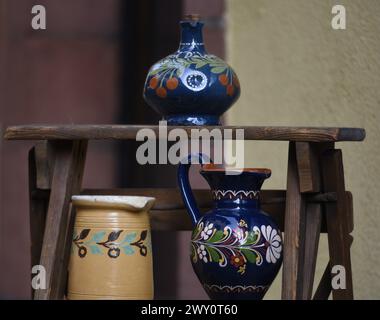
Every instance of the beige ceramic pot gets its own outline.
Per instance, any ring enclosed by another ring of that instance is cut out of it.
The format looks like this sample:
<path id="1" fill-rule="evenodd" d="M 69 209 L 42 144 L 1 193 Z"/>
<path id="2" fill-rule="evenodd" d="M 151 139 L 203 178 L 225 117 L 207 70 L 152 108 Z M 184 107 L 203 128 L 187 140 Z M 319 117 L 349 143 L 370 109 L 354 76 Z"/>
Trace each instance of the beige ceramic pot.
<path id="1" fill-rule="evenodd" d="M 153 299 L 153 274 L 151 240 L 151 236 L 148 212 L 156 199 L 148 197 L 126 196 L 73 196 L 72 201 L 77 213 L 74 229 L 69 268 L 68 293 L 68 299 Z"/>

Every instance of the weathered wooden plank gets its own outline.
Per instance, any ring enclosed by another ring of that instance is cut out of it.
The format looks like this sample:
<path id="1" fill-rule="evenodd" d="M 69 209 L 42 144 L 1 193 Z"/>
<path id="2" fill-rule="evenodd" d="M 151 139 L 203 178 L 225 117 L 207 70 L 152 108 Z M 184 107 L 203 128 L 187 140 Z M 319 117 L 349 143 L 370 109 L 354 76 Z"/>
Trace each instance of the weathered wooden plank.
<path id="1" fill-rule="evenodd" d="M 348 191 L 345 191 L 345 195 L 346 207 L 345 205 L 346 210 L 346 214 L 347 230 L 348 233 L 352 233 L 354 228 L 354 224 L 353 207 L 353 200 L 352 193 Z"/>
<path id="2" fill-rule="evenodd" d="M 152 230 L 192 230 L 192 226 L 187 211 L 184 206 L 182 198 L 178 189 L 172 188 L 131 188 L 129 189 L 87 189 L 82 191 L 81 194 L 92 195 L 123 195 L 146 196 L 156 197 L 156 201 L 150 212 L 151 216 Z M 264 190 L 261 194 L 262 209 L 266 212 L 271 215 L 274 220 L 278 223 L 281 230 L 283 230 L 283 214 L 285 206 L 285 191 L 281 190 Z M 213 202 L 210 190 L 199 190 L 195 189 L 193 191 L 198 205 L 202 213 L 205 213 L 213 207 Z"/>
<path id="3" fill-rule="evenodd" d="M 59 270 L 58 279 L 59 279 L 56 290 L 59 299 L 67 292 L 68 268 L 71 247 L 72 243 L 74 226 L 75 222 L 76 215 L 76 211 L 74 207 L 70 205 L 70 208 L 68 212 L 68 221 L 66 230 L 65 235 L 63 254 L 63 261 Z M 76 173 L 73 178 L 73 183 L 74 189 L 72 190 L 72 194 L 78 190 L 80 190 L 84 173 L 86 154 L 88 142 L 86 140 L 82 140 L 77 143 L 75 152 L 77 153 L 77 158 L 76 166 L 74 169 Z"/>
<path id="4" fill-rule="evenodd" d="M 289 147 L 287 180 L 286 203 L 284 229 L 283 273 L 282 284 L 282 299 L 289 300 L 301 299 L 300 293 L 302 290 L 302 282 L 300 278 L 303 272 L 304 250 L 305 222 L 305 199 L 300 193 L 298 169 L 297 169 L 296 146 L 294 142 L 290 142 Z"/>
<path id="5" fill-rule="evenodd" d="M 157 198 L 156 205 L 162 205 L 163 202 L 170 207 L 166 209 L 181 208 L 185 206 L 177 202 L 177 198 L 179 195 L 179 190 L 172 188 L 159 188 L 155 189 L 149 188 L 129 188 L 121 189 L 115 188 L 117 189 L 85 189 L 81 191 L 81 194 L 96 195 L 136 195 L 153 196 Z M 264 205 L 281 203 L 285 203 L 286 197 L 286 190 L 262 190 L 260 198 L 261 198 L 260 203 Z M 309 194 L 305 196 L 306 201 L 312 203 L 317 203 L 336 202 L 336 192 L 328 192 L 326 193 Z M 210 191 L 206 189 L 202 190 L 192 190 L 202 199 L 199 201 L 205 201 L 211 204 L 212 202 Z M 38 198 L 45 198 L 49 196 L 51 190 L 34 190 L 33 195 Z M 163 192 L 171 194 L 175 202 L 173 203 L 168 195 L 166 200 L 161 201 L 162 197 L 158 196 Z M 347 199 L 350 199 L 351 195 L 350 191 L 346 191 Z M 203 197 L 207 197 L 206 198 L 202 200 Z M 154 191 L 158 189 L 158 192 Z"/>
<path id="6" fill-rule="evenodd" d="M 321 229 L 321 218 L 322 214 L 321 209 L 321 204 L 317 203 L 308 203 L 306 211 L 306 219 L 305 242 L 304 265 L 302 271 L 303 271 L 302 280 L 303 285 L 301 294 L 301 299 L 306 300 L 310 300 L 312 296 L 313 287 L 319 242 L 320 235 Z"/>
<path id="7" fill-rule="evenodd" d="M 36 186 L 37 189 L 50 189 L 51 185 L 52 175 L 54 160 L 52 152 L 50 145 L 47 141 L 40 141 L 34 146 L 36 158 L 36 179 L 37 177 Z"/>
<path id="8" fill-rule="evenodd" d="M 189 231 L 193 229 L 192 223 L 189 215 L 186 209 L 177 209 L 173 210 L 150 210 L 150 217 L 151 229 L 157 231 Z M 200 208 L 201 212 L 206 212 L 210 210 L 210 208 Z"/>
<path id="9" fill-rule="evenodd" d="M 309 301 L 312 297 L 315 271 L 318 251 L 322 220 L 322 207 L 320 202 L 308 202 L 306 206 L 305 229 L 305 233 L 303 239 L 301 236 L 300 241 L 304 239 L 304 256 L 302 270 L 299 281 L 302 281 L 302 288 L 299 293 L 300 298 Z M 296 142 L 297 165 L 299 177 L 299 184 L 301 193 L 318 193 L 321 195 L 322 186 L 321 155 L 327 150 L 333 148 L 333 142 L 315 144 L 314 143 Z"/>
<path id="10" fill-rule="evenodd" d="M 330 261 L 327 265 L 321 278 L 318 286 L 313 298 L 313 300 L 327 300 L 329 297 L 332 289 L 331 282 L 331 272 Z M 350 248 L 353 242 L 353 238 L 351 235 L 348 237 L 350 246 Z"/>
<path id="11" fill-rule="evenodd" d="M 39 178 L 41 179 L 42 171 L 36 168 L 39 167 L 38 163 L 42 161 L 39 159 L 38 152 L 36 152 L 36 147 L 33 147 L 29 152 L 29 206 L 30 214 L 29 218 L 30 224 L 31 257 L 31 267 L 39 264 L 41 253 L 44 233 L 45 225 L 46 214 L 48 205 L 49 197 L 43 198 L 34 196 L 36 191 Z M 33 288 L 32 290 L 32 296 L 33 294 Z"/>
<path id="12" fill-rule="evenodd" d="M 157 224 L 152 224 L 152 228 L 158 230 L 191 230 L 192 228 L 190 221 L 186 222 L 187 218 L 187 213 L 178 189 L 172 188 L 128 188 L 124 189 L 86 189 L 81 191 L 81 194 L 92 195 L 122 195 L 149 196 L 157 198 L 155 204 L 151 210 L 154 214 L 153 220 L 156 219 L 159 221 L 166 219 L 167 225 Z M 266 212 L 274 218 L 279 225 L 280 229 L 284 231 L 285 194 L 287 193 L 283 190 L 261 190 L 261 202 L 262 210 Z M 198 204 L 203 212 L 210 210 L 214 204 L 209 190 L 199 190 L 193 190 Z M 323 203 L 336 201 L 335 193 L 327 193 L 323 194 L 309 195 L 305 198 L 308 203 Z M 48 199 L 49 195 L 49 190 L 36 190 L 33 194 L 34 199 Z M 321 232 L 326 234 L 326 224 L 324 219 L 321 226 Z M 160 213 L 166 216 L 164 218 L 159 218 Z M 350 196 L 350 192 L 346 191 L 347 195 Z M 174 213 L 178 214 L 180 218 L 177 217 Z"/>
<path id="13" fill-rule="evenodd" d="M 319 164 L 318 151 L 315 145 L 307 142 L 296 142 L 296 149 L 297 165 L 299 178 L 300 192 L 303 193 L 320 192 L 320 180 Z"/>
<path id="14" fill-rule="evenodd" d="M 40 264 L 46 268 L 46 281 L 47 289 L 41 290 L 37 290 L 34 297 L 39 300 L 52 299 L 62 299 L 64 295 L 64 289 L 66 281 L 67 264 L 68 262 L 65 254 L 67 238 L 71 236 L 69 227 L 72 220 L 69 213 L 70 201 L 72 194 L 79 192 L 84 164 L 87 142 L 85 141 L 54 141 L 51 146 L 55 159 L 52 180 L 49 205 L 46 220 L 46 224 L 41 255 Z"/>
<path id="15" fill-rule="evenodd" d="M 135 140 L 137 131 L 144 128 L 152 129 L 158 137 L 158 126 L 146 125 L 20 125 L 8 127 L 5 132 L 4 138 L 11 140 L 56 140 L 60 139 L 67 140 L 84 140 L 107 139 L 128 139 Z M 188 126 L 186 127 L 176 127 L 174 128 L 183 128 L 189 135 L 193 129 L 212 129 L 217 128 L 232 129 L 235 137 L 236 129 L 244 129 L 244 140 L 267 140 L 290 141 L 320 142 L 335 141 L 362 141 L 365 137 L 365 130 L 361 128 L 301 127 L 288 127 L 240 126 Z M 167 127 L 170 132 L 174 127 Z"/>
<path id="16" fill-rule="evenodd" d="M 349 224 L 351 219 L 348 215 L 350 211 L 347 207 L 347 196 L 345 189 L 343 163 L 341 150 L 331 150 L 323 154 L 323 161 L 322 165 L 324 190 L 328 192 L 337 192 L 337 202 L 325 204 L 330 260 L 331 269 L 336 265 L 344 266 L 346 275 L 346 289 L 333 289 L 333 299 L 353 299 L 352 274 L 350 251 L 350 245 Z"/>
<path id="17" fill-rule="evenodd" d="M 331 270 L 330 263 L 328 263 L 325 269 L 318 286 L 315 293 L 313 297 L 313 300 L 326 300 L 329 298 L 331 291 Z"/>
<path id="18" fill-rule="evenodd" d="M 147 196 L 156 197 L 156 202 L 152 209 L 162 210 L 183 209 L 184 207 L 183 201 L 181 197 L 179 189 L 175 188 L 117 188 L 115 189 L 85 189 L 81 191 L 81 194 L 94 195 L 124 195 Z M 262 206 L 285 203 L 286 197 L 286 190 L 262 190 L 260 193 L 260 202 Z M 213 203 L 210 190 L 206 189 L 193 189 L 193 192 L 199 206 L 202 207 L 211 207 Z M 310 194 L 305 197 L 307 202 L 315 203 L 336 202 L 336 194 L 333 192 L 326 193 Z M 350 197 L 350 192 L 346 191 L 348 197 Z M 39 195 L 43 197 L 43 192 Z"/>

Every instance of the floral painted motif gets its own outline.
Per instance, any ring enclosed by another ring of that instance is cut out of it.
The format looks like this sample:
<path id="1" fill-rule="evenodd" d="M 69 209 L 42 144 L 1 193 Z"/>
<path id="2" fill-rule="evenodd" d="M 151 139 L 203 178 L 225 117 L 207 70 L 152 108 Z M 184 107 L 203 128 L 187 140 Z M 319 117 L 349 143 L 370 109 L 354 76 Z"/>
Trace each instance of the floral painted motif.
<path id="1" fill-rule="evenodd" d="M 220 116 L 236 102 L 240 95 L 240 85 L 236 74 L 228 64 L 214 55 L 206 52 L 202 38 L 202 21 L 181 21 L 181 42 L 178 50 L 155 63 L 149 70 L 144 86 L 143 95 L 146 102 L 167 121 L 169 125 L 220 125 Z"/>
<path id="2" fill-rule="evenodd" d="M 240 267 L 244 265 L 246 262 L 246 260 L 245 260 L 243 255 L 241 254 L 237 254 L 232 256 L 231 255 L 230 263 L 236 267 Z"/>
<path id="3" fill-rule="evenodd" d="M 265 245 L 269 248 L 266 252 L 266 259 L 268 263 L 274 263 L 280 258 L 282 249 L 281 240 L 281 238 L 277 230 L 268 225 L 269 226 L 261 226 L 261 231 L 266 241 Z"/>
<path id="4" fill-rule="evenodd" d="M 207 259 L 207 254 L 206 249 L 204 245 L 200 245 L 197 249 L 197 253 L 199 257 L 199 259 L 204 261 L 206 264 L 208 260 Z"/>
<path id="5" fill-rule="evenodd" d="M 209 80 L 205 73 L 200 70 L 204 67 L 209 67 L 212 74 L 219 74 L 218 80 L 221 84 L 226 87 L 226 95 L 233 96 L 235 92 L 240 86 L 237 76 L 234 72 L 224 61 L 213 55 L 209 54 L 202 54 L 198 52 L 188 52 L 186 57 L 182 57 L 179 55 L 171 55 L 154 65 L 148 73 L 148 89 L 155 90 L 156 95 L 161 98 L 166 98 L 168 91 L 176 89 L 180 82 L 188 89 L 194 91 L 200 91 L 206 88 Z"/>
<path id="6" fill-rule="evenodd" d="M 207 223 L 199 222 L 192 236 L 192 256 L 193 262 L 201 261 L 204 263 L 218 263 L 220 267 L 225 267 L 228 263 L 236 268 L 238 273 L 242 275 L 246 270 L 247 263 L 252 263 L 259 266 L 263 263 L 263 257 L 264 255 L 267 263 L 275 263 L 280 258 L 282 247 L 279 231 L 269 226 L 262 225 L 260 228 L 255 225 L 250 231 L 246 222 L 242 218 L 236 229 L 231 229 L 228 225 L 222 230 L 218 230 L 213 223 Z"/>
<path id="7" fill-rule="evenodd" d="M 91 238 L 87 239 L 91 229 L 83 229 L 82 231 L 74 235 L 73 240 L 74 245 L 78 248 L 78 253 L 79 257 L 84 258 L 88 253 L 88 248 L 93 255 L 102 255 L 103 253 L 102 247 L 107 249 L 107 255 L 111 258 L 115 258 L 119 257 L 121 252 L 127 255 L 131 255 L 135 253 L 135 248 L 138 248 L 140 255 L 145 256 L 147 255 L 149 240 L 145 245 L 144 240 L 146 240 L 148 234 L 147 230 L 142 230 L 139 237 L 136 241 L 138 232 L 125 232 L 123 240 L 119 240 L 121 234 L 124 230 L 112 231 L 106 237 L 107 231 L 99 231 L 91 235 Z"/>
<path id="8" fill-rule="evenodd" d="M 201 231 L 201 237 L 203 240 L 207 240 L 211 237 L 210 236 L 213 232 L 212 227 L 213 229 L 213 224 L 211 223 L 207 225 L 204 229 L 204 230 Z"/>

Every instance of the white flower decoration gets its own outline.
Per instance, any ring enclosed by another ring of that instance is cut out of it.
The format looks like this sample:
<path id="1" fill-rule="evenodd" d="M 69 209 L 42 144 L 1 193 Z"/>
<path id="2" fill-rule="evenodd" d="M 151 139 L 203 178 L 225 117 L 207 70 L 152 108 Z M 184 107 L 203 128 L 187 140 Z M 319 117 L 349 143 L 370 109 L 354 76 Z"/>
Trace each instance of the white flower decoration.
<path id="1" fill-rule="evenodd" d="M 207 253 L 204 245 L 200 245 L 197 250 L 198 255 L 200 260 L 202 260 L 206 263 L 208 262 L 207 255 Z"/>
<path id="2" fill-rule="evenodd" d="M 269 263 L 276 263 L 277 260 L 281 257 L 282 245 L 282 241 L 280 236 L 277 230 L 268 225 L 268 226 L 261 225 L 261 231 L 263 236 L 267 242 L 268 246 L 266 253 L 266 261 Z"/>
<path id="3" fill-rule="evenodd" d="M 206 225 L 203 231 L 201 231 L 201 238 L 204 240 L 210 239 L 209 238 L 213 232 L 212 227 L 213 229 L 213 223 L 209 223 L 211 224 Z"/>

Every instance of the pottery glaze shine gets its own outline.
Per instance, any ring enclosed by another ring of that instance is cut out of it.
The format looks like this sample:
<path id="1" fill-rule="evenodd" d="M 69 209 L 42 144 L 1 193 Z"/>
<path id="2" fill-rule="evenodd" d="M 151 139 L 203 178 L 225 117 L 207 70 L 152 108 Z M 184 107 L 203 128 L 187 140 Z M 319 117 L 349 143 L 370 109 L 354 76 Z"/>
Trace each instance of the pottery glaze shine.
<path id="1" fill-rule="evenodd" d="M 271 174 L 270 169 L 245 169 L 239 174 L 235 175 L 227 174 L 226 170 L 210 165 L 204 165 L 200 172 L 210 185 L 215 207 L 208 213 L 201 215 L 195 202 L 188 179 L 190 164 L 180 164 L 178 174 L 178 180 L 184 202 L 192 219 L 194 227 L 191 240 L 191 261 L 194 270 L 205 290 L 211 299 L 262 299 L 279 271 L 282 261 L 282 239 L 280 230 L 274 220 L 260 209 L 259 195 L 262 184 Z"/>
<path id="2" fill-rule="evenodd" d="M 148 212 L 155 200 L 154 198 L 138 196 L 91 196 L 80 195 L 72 197 L 72 201 L 77 211 L 71 248 L 68 283 L 68 300 L 99 299 L 153 299 L 153 268 L 150 224 Z"/>
<path id="3" fill-rule="evenodd" d="M 229 65 L 214 55 L 207 53 L 203 40 L 202 30 L 203 24 L 197 15 L 188 15 L 185 20 L 180 22 L 181 30 L 181 39 L 178 51 L 155 63 L 149 70 L 144 87 L 143 96 L 147 103 L 155 110 L 162 115 L 169 125 L 220 125 L 219 118 L 240 96 L 240 85 L 237 75 Z"/>

